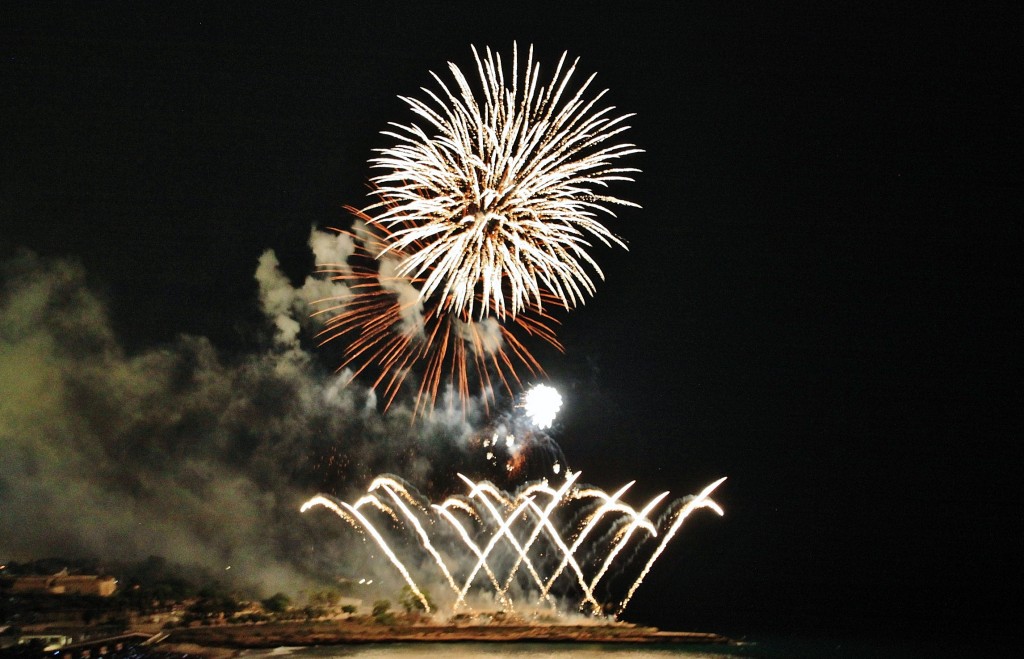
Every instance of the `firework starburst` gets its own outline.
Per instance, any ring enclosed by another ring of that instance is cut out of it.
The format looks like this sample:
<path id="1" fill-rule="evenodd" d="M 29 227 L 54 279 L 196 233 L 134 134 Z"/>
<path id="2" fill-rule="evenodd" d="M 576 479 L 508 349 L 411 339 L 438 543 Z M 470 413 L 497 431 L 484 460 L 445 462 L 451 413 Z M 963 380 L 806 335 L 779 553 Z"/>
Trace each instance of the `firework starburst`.
<path id="1" fill-rule="evenodd" d="M 372 366 L 378 371 L 373 387 L 382 387 L 386 407 L 391 404 L 414 366 L 423 369 L 413 415 L 432 409 L 443 382 L 450 382 L 462 401 L 468 400 L 471 388 L 480 392 L 486 405 L 498 385 L 510 393 L 521 384 L 517 369 L 524 368 L 533 376 L 544 374 L 543 370 L 519 336 L 524 335 L 534 337 L 558 349 L 563 349 L 550 326 L 558 322 L 546 313 L 531 310 L 503 323 L 492 317 L 476 320 L 452 310 L 442 309 L 436 301 L 423 303 L 418 294 L 422 281 L 395 272 L 395 266 L 406 254 L 397 250 L 377 259 L 372 258 L 391 242 L 388 230 L 372 222 L 365 213 L 349 207 L 358 220 L 351 231 L 337 230 L 351 237 L 357 249 L 348 263 L 318 265 L 319 272 L 346 284 L 351 293 L 345 297 L 322 300 L 317 315 L 324 317 L 324 328 L 318 336 L 323 344 L 348 334 L 356 336 L 346 347 L 346 358 L 339 368 L 353 367 L 353 378 Z M 413 242 L 410 251 L 420 246 Z"/>
<path id="2" fill-rule="evenodd" d="M 541 309 L 549 297 L 565 308 L 575 307 L 596 290 L 591 273 L 604 277 L 589 251 L 592 238 L 606 245 L 626 245 L 597 219 L 601 212 L 612 216 L 611 205 L 637 205 L 602 192 L 611 181 L 629 181 L 636 169 L 616 166 L 618 159 L 640 151 L 634 145 L 613 140 L 629 127 L 623 123 L 630 115 L 616 115 L 613 107 L 596 107 L 606 91 L 587 97 L 593 75 L 572 92 L 569 83 L 577 67 L 562 55 L 548 85 L 544 86 L 531 46 L 522 70 L 515 45 L 508 73 L 500 56 L 487 48 L 483 57 L 473 48 L 480 85 L 476 91 L 458 67 L 449 62 L 454 88 L 432 73 L 440 91 L 423 90 L 429 100 L 401 97 L 425 124 L 395 125 L 385 134 L 397 140 L 396 146 L 379 150 L 371 165 L 387 172 L 373 178 L 378 203 L 370 207 L 384 210 L 372 220 L 393 229 L 383 253 L 403 254 L 396 274 L 421 281 L 420 299 L 436 296 L 442 308 L 464 316 L 514 318 L 528 308 Z"/>

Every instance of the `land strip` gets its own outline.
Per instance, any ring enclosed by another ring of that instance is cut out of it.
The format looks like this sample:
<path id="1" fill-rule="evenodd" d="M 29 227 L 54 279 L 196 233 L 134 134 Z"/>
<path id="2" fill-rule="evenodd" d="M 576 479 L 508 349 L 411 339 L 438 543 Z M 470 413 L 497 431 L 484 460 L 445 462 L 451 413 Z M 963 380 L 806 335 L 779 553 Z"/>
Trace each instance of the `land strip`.
<path id="1" fill-rule="evenodd" d="M 185 644 L 213 648 L 252 649 L 263 648 L 378 643 L 435 642 L 562 642 L 729 644 L 729 638 L 714 633 L 661 631 L 653 627 L 643 627 L 624 624 L 580 625 L 547 624 L 539 625 L 418 625 L 398 626 L 347 624 L 335 622 L 273 623 L 253 625 L 226 625 L 173 630 L 161 647 L 171 648 Z"/>

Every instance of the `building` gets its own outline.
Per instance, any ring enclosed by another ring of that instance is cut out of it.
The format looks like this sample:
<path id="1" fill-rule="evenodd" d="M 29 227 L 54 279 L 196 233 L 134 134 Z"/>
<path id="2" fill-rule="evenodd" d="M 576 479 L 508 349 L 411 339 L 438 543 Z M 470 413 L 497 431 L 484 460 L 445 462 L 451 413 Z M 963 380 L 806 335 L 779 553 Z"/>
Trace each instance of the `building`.
<path id="1" fill-rule="evenodd" d="M 39 593 L 107 596 L 113 595 L 117 586 L 117 580 L 109 576 L 87 575 L 69 575 L 66 569 L 52 575 L 36 575 L 15 577 L 9 591 L 13 594 Z"/>
<path id="2" fill-rule="evenodd" d="M 29 634 L 18 637 L 17 645 L 26 645 L 35 644 L 39 645 L 44 652 L 52 651 L 71 644 L 73 640 L 70 636 L 55 634 Z"/>

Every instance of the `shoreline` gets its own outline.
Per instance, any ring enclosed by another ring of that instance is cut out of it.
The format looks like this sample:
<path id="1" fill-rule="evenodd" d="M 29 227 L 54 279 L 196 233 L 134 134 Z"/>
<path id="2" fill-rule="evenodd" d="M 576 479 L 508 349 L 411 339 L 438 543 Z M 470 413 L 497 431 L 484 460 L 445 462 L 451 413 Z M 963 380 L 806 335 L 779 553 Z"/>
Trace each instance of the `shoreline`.
<path id="1" fill-rule="evenodd" d="M 299 622 L 199 627 L 172 630 L 156 650 L 203 656 L 207 659 L 223 659 L 236 656 L 244 650 L 337 645 L 359 645 L 383 643 L 513 643 L 520 642 L 725 645 L 736 643 L 732 639 L 715 633 L 663 631 L 653 627 L 642 627 L 618 623 L 591 625 L 436 625 L 422 624 L 402 626 L 368 625 L 333 622 Z"/>

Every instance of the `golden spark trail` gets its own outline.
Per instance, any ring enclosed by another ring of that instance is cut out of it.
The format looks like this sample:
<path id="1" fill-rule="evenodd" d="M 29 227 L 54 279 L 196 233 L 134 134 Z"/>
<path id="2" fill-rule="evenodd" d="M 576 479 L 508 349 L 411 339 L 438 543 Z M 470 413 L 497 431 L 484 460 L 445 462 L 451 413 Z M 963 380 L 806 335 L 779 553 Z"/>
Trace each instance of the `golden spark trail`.
<path id="1" fill-rule="evenodd" d="M 595 588 L 597 584 L 613 563 L 619 553 L 626 545 L 637 528 L 650 528 L 652 537 L 657 537 L 657 532 L 647 517 L 650 513 L 670 492 L 663 492 L 650 501 L 640 513 L 636 514 L 624 534 L 617 534 L 618 539 L 606 558 L 598 572 L 590 584 L 591 589 Z"/>
<path id="2" fill-rule="evenodd" d="M 562 502 L 563 497 L 579 476 L 577 472 L 566 479 L 562 486 L 557 492 L 547 487 L 545 482 L 537 487 L 550 496 L 549 503 L 542 512 L 533 502 L 532 498 L 525 498 L 530 504 L 531 509 L 535 509 L 541 522 L 535 525 L 534 529 L 525 544 L 520 556 L 524 558 L 526 554 L 542 530 L 542 524 L 547 521 L 548 517 L 558 504 Z M 520 560 L 517 560 L 511 569 L 504 585 L 505 589 L 508 589 L 520 564 Z M 543 587 L 543 582 L 537 583 L 543 589 L 542 599 L 546 596 L 546 591 Z M 553 535 L 559 540 L 558 534 L 554 531 Z"/>
<path id="3" fill-rule="evenodd" d="M 453 591 L 458 591 L 458 587 L 443 560 L 432 544 L 429 537 L 424 530 L 417 517 L 411 512 L 392 487 L 402 490 L 408 497 L 408 494 L 402 486 L 394 480 L 389 478 L 379 477 L 371 485 L 371 491 L 379 487 L 388 493 L 406 517 L 413 525 L 424 547 L 433 558 L 449 583 Z M 429 606 L 426 610 L 429 614 Z"/>
<path id="4" fill-rule="evenodd" d="M 344 502 L 339 502 L 345 511 L 360 522 L 403 577 L 411 590 L 421 602 L 426 612 L 430 612 L 429 602 L 413 580 L 407 569 L 393 552 L 386 542 L 369 521 L 354 507 Z M 299 509 L 304 512 L 314 505 L 322 505 L 332 510 L 340 516 L 344 516 L 338 506 L 322 495 L 318 495 L 308 501 Z"/>
<path id="5" fill-rule="evenodd" d="M 351 505 L 320 494 L 301 506 L 303 513 L 316 505 L 326 507 L 363 534 L 370 535 L 428 612 L 431 604 L 412 573 L 361 509 L 371 507 L 381 519 L 390 518 L 398 527 L 415 534 L 419 544 L 415 548 L 429 554 L 454 596 L 453 613 L 469 605 L 470 588 L 489 586 L 503 611 L 513 611 L 512 586 L 519 571 L 525 567 L 533 585 L 524 585 L 523 595 L 537 598 L 533 602 L 557 606 L 550 593 L 555 583 L 568 569 L 576 578 L 566 580 L 567 592 L 580 594 L 579 609 L 600 616 L 613 603 L 597 601 L 595 589 L 629 545 L 639 550 L 642 544 L 657 538 L 657 544 L 640 573 L 616 608 L 619 616 L 666 547 L 695 509 L 709 508 L 721 515 L 723 511 L 709 496 L 725 479 L 719 479 L 694 496 L 672 501 L 654 524 L 649 517 L 668 495 L 667 491 L 653 498 L 639 512 L 621 500 L 635 482 L 629 482 L 611 494 L 591 486 L 577 487 L 580 472 L 569 472 L 556 490 L 546 479 L 526 485 L 514 494 L 503 492 L 487 481 L 475 482 L 460 473 L 459 478 L 467 485 L 468 495 L 447 498 L 442 504 L 430 504 L 400 478 L 384 475 L 374 479 L 367 493 Z M 530 555 L 557 557 L 557 567 L 542 577 Z M 588 556 L 606 554 L 599 568 L 585 567 L 577 560 L 576 553 L 586 545 Z M 569 511 L 570 525 L 563 531 L 556 527 L 556 511 Z M 612 514 L 611 527 L 597 539 L 594 532 Z M 469 554 L 477 560 L 450 564 L 445 561 Z M 457 509 L 469 516 L 463 521 L 453 513 Z M 419 569 L 430 568 L 431 561 L 419 561 Z M 479 525 L 472 534 L 464 522 Z M 640 552 L 632 551 L 627 560 L 632 561 Z M 641 529 L 647 537 L 634 541 Z M 572 533 L 571 545 L 562 535 Z M 483 570 L 486 580 L 476 578 Z M 486 543 L 474 539 L 482 534 Z"/>
<path id="6" fill-rule="evenodd" d="M 539 587 L 544 583 L 530 560 L 526 555 L 521 545 L 509 529 L 516 517 L 526 509 L 533 488 L 528 488 L 527 492 L 516 500 L 524 500 L 510 514 L 507 519 L 502 517 L 487 498 L 485 494 L 489 492 L 498 500 L 507 506 L 511 507 L 507 499 L 501 496 L 493 486 L 487 483 L 474 484 L 469 497 L 478 496 L 499 526 L 499 530 L 516 550 L 531 576 Z M 496 533 L 484 552 L 481 560 L 485 560 L 501 536 Z M 469 585 L 481 567 L 480 562 L 478 562 L 467 581 L 460 596 L 463 597 Z M 459 473 L 460 478 L 467 482 L 473 484 L 470 480 Z M 507 591 L 507 583 L 501 594 L 504 595 Z"/>
<path id="7" fill-rule="evenodd" d="M 356 520 L 336 504 L 329 499 L 322 495 L 318 495 L 305 502 L 301 507 L 299 511 L 303 513 L 315 505 L 321 505 L 333 511 L 340 517 L 351 525 L 358 531 L 363 532 Z"/>
<path id="8" fill-rule="evenodd" d="M 545 584 L 542 593 L 546 594 L 552 585 L 562 573 L 571 558 L 582 544 L 591 531 L 605 514 L 612 511 L 620 497 L 636 482 L 635 480 L 627 483 L 610 496 L 600 490 L 592 488 L 578 492 L 575 498 L 582 498 L 587 496 L 598 497 L 603 497 L 605 502 L 599 509 L 589 516 L 587 522 L 565 554 L 559 565 Z M 622 506 L 623 511 L 636 512 L 626 506 Z M 593 585 L 588 585 L 588 590 L 592 591 Z"/>
<path id="9" fill-rule="evenodd" d="M 594 599 L 592 591 L 587 585 L 580 567 L 574 558 L 556 530 L 554 529 L 546 515 L 541 518 L 544 526 L 549 529 L 552 537 L 556 545 L 568 558 L 569 565 L 576 574 L 580 586 L 583 591 L 585 600 L 593 605 L 592 611 L 596 613 L 600 612 L 601 608 L 600 604 Z M 530 507 L 540 514 L 540 510 L 532 500 L 529 500 Z M 542 592 L 541 599 L 545 599 L 547 596 L 546 590 L 543 588 L 543 584 L 538 584 L 542 586 Z"/>
<path id="10" fill-rule="evenodd" d="M 618 610 L 619 616 L 625 608 L 636 590 L 640 585 L 654 563 L 661 554 L 667 544 L 672 538 L 692 511 L 701 507 L 710 507 L 721 516 L 725 512 L 708 496 L 727 478 L 723 477 L 708 486 L 692 499 L 685 504 L 683 508 L 677 515 L 675 520 L 669 530 L 664 534 L 661 542 L 645 566 L 640 575 L 628 591 Z"/>
<path id="11" fill-rule="evenodd" d="M 488 556 L 502 536 L 506 536 L 509 542 L 521 553 L 522 548 L 511 533 L 509 529 L 515 518 L 527 508 L 527 500 L 520 504 L 507 519 L 501 518 L 488 503 L 488 506 L 495 515 L 499 523 L 499 533 L 495 533 L 482 552 L 478 561 L 471 572 L 459 594 L 459 601 L 464 601 L 469 588 L 477 574 L 487 560 Z M 531 574 L 539 584 L 540 578 L 528 558 L 524 560 Z M 498 592 L 499 597 L 507 600 L 507 589 L 502 588 Z"/>
<path id="12" fill-rule="evenodd" d="M 450 508 L 461 510 L 473 518 L 479 523 L 483 523 L 476 511 L 466 502 L 456 498 L 452 497 L 441 504 L 441 508 L 447 511 Z"/>
<path id="13" fill-rule="evenodd" d="M 511 609 L 511 602 L 505 594 L 495 575 L 486 561 L 484 555 L 479 547 L 468 535 L 461 523 L 443 506 L 434 505 L 435 509 L 455 528 L 466 545 L 478 558 L 494 589 L 502 601 L 503 607 L 507 610 Z M 465 604 L 464 593 L 456 588 L 457 599 L 452 611 L 457 610 L 460 603 Z"/>

